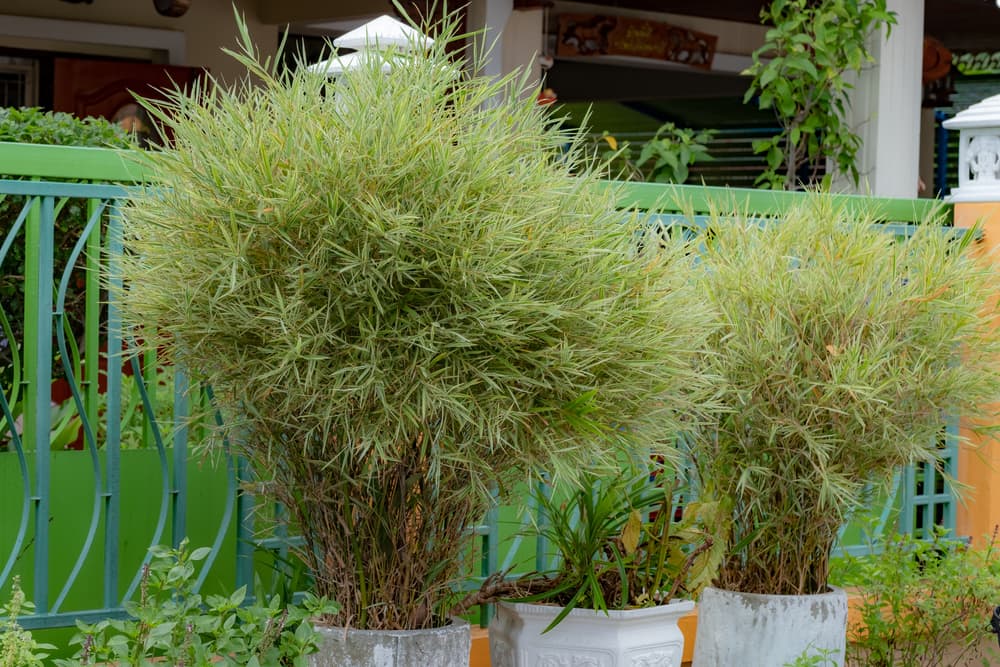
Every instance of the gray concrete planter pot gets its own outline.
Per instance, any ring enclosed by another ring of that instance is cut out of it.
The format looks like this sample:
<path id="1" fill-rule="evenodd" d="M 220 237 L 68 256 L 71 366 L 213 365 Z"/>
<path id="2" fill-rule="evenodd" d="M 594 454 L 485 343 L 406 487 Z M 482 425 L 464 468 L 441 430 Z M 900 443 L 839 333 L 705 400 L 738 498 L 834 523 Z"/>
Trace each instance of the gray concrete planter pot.
<path id="1" fill-rule="evenodd" d="M 684 638 L 677 624 L 678 620 L 694 609 L 692 601 L 677 601 L 666 605 L 604 613 L 587 609 L 575 609 L 551 631 L 541 634 L 561 611 L 561 606 L 519 603 L 498 603 L 496 616 L 488 628 L 492 667 L 583 666 L 606 667 L 680 667 L 683 651 Z"/>
<path id="2" fill-rule="evenodd" d="M 698 622 L 693 661 L 693 667 L 782 667 L 803 655 L 817 655 L 824 651 L 831 651 L 825 664 L 832 660 L 839 666 L 844 664 L 848 607 L 846 592 L 833 587 L 830 593 L 797 596 L 751 594 L 708 588 L 702 593 L 698 606 Z"/>
<path id="3" fill-rule="evenodd" d="M 459 619 L 452 619 L 451 623 L 444 627 L 425 630 L 395 631 L 375 631 L 316 626 L 317 630 L 323 635 L 323 642 L 318 653 L 309 656 L 309 667 L 469 667 L 471 638 L 469 622 Z"/>

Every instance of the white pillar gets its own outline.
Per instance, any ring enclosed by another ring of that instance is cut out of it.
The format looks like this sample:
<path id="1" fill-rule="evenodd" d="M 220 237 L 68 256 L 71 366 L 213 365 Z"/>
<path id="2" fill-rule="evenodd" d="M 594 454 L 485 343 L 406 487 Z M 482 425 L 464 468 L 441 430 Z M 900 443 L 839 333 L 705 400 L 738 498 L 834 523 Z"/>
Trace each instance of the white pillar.
<path id="1" fill-rule="evenodd" d="M 916 197 L 919 177 L 919 149 L 922 85 L 922 61 L 924 0 L 887 0 L 888 8 L 896 13 L 897 21 L 888 38 L 883 35 L 873 46 L 872 51 L 877 63 L 863 72 L 851 97 L 852 125 L 863 140 L 856 164 L 861 175 L 860 192 L 889 197 Z"/>
<path id="2" fill-rule="evenodd" d="M 541 81 L 541 68 L 537 57 L 544 53 L 544 10 L 540 7 L 513 11 L 508 20 L 502 37 L 502 72 L 506 74 L 518 68 L 530 71 L 530 81 L 538 85 Z"/>
<path id="3" fill-rule="evenodd" d="M 481 54 L 488 50 L 488 56 L 483 61 L 479 74 L 487 76 L 500 76 L 503 72 L 503 51 L 502 34 L 513 11 L 513 0 L 472 0 L 469 4 L 467 18 L 469 31 L 480 33 L 476 53 Z"/>

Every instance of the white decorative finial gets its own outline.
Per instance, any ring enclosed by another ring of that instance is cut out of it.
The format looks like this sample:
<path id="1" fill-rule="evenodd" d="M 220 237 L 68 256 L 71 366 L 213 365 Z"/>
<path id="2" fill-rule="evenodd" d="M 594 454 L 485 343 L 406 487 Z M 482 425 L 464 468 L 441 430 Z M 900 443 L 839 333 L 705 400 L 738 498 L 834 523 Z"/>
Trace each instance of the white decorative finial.
<path id="1" fill-rule="evenodd" d="M 950 201 L 985 201 L 1000 202 L 1000 94 L 986 99 L 970 107 L 943 123 L 945 128 L 959 131 L 959 187 L 951 194 Z"/>

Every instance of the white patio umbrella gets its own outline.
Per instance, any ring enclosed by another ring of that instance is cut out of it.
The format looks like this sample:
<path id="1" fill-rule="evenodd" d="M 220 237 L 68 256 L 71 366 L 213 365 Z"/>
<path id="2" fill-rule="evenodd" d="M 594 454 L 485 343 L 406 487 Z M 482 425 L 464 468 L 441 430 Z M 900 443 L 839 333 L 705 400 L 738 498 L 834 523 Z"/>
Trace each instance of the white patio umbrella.
<path id="1" fill-rule="evenodd" d="M 402 61 L 398 55 L 392 58 L 386 58 L 384 52 L 391 49 L 397 54 L 402 54 L 431 45 L 435 41 L 411 27 L 387 15 L 383 15 L 333 40 L 333 45 L 338 49 L 356 49 L 354 53 L 335 55 L 329 59 L 312 64 L 307 67 L 309 71 L 335 78 L 344 72 L 357 68 L 368 58 L 379 58 L 383 60 L 382 71 L 389 72 L 394 65 L 394 61 Z"/>

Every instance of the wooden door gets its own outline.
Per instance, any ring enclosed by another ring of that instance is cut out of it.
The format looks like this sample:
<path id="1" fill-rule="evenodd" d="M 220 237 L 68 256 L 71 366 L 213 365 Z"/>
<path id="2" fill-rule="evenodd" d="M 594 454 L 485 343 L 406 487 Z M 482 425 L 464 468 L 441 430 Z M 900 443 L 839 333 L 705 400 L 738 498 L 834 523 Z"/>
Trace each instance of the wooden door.
<path id="1" fill-rule="evenodd" d="M 71 113 L 82 118 L 90 116 L 101 117 L 121 123 L 127 129 L 136 131 L 141 139 L 155 139 L 152 127 L 146 115 L 136 103 L 135 95 L 151 99 L 163 99 L 163 89 L 172 89 L 175 85 L 186 87 L 203 75 L 204 70 L 200 68 L 93 59 L 55 58 L 53 78 L 53 110 Z"/>

